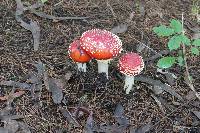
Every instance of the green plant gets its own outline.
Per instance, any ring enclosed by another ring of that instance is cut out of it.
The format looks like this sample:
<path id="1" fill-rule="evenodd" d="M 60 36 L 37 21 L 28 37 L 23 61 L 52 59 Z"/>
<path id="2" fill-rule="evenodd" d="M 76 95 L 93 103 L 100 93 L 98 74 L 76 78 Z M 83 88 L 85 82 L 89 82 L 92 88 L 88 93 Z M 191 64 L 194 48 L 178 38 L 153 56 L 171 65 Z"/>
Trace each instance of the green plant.
<path id="1" fill-rule="evenodd" d="M 43 3 L 44 3 L 48 1 L 49 0 L 39 0 Z"/>
<path id="2" fill-rule="evenodd" d="M 191 13 L 194 15 L 199 14 L 200 9 L 199 4 L 199 0 L 192 0 Z"/>
<path id="3" fill-rule="evenodd" d="M 200 54 L 200 39 L 197 39 L 191 40 L 185 35 L 183 33 L 184 30 L 182 25 L 180 21 L 175 19 L 171 19 L 170 22 L 169 26 L 162 25 L 153 28 L 153 32 L 157 34 L 160 37 L 168 37 L 169 39 L 168 43 L 167 44 L 169 50 L 171 51 L 175 51 L 176 54 L 172 56 L 167 56 L 163 57 L 158 60 L 157 65 L 160 68 L 169 68 L 173 66 L 175 64 L 182 66 L 184 65 L 184 56 L 182 50 L 181 51 L 182 45 L 189 47 L 190 51 L 191 54 L 195 56 Z"/>
<path id="4" fill-rule="evenodd" d="M 192 0 L 191 11 L 191 15 L 195 16 L 193 17 L 197 19 L 197 22 L 200 22 L 200 14 L 199 16 L 200 8 L 199 3 L 200 1 L 198 0 Z"/>

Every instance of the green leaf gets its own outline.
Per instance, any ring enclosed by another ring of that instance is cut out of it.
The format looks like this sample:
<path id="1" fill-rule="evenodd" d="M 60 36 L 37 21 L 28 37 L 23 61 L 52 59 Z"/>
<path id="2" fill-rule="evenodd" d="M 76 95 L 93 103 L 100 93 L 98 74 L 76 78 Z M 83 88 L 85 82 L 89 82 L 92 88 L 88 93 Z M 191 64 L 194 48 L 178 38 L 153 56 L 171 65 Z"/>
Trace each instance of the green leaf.
<path id="1" fill-rule="evenodd" d="M 44 3 L 48 1 L 49 0 L 41 0 L 42 3 Z"/>
<path id="2" fill-rule="evenodd" d="M 164 25 L 160 25 L 159 27 L 154 27 L 153 30 L 158 36 L 164 36 L 162 37 L 166 36 L 169 36 L 173 34 L 174 34 L 174 29 L 169 28 Z"/>
<path id="3" fill-rule="evenodd" d="M 178 56 L 177 59 L 179 65 L 182 66 L 184 65 L 184 60 L 182 56 Z"/>
<path id="4" fill-rule="evenodd" d="M 194 55 L 199 55 L 199 51 L 198 48 L 194 47 L 191 48 L 191 53 Z"/>
<path id="5" fill-rule="evenodd" d="M 159 60 L 157 64 L 158 67 L 161 68 L 168 68 L 172 66 L 175 62 L 175 60 L 176 58 L 172 56 L 166 56 L 168 57 L 164 57 L 160 59 Z"/>
<path id="6" fill-rule="evenodd" d="M 180 35 L 179 36 L 182 43 L 188 46 L 190 46 L 191 42 L 189 38 L 186 36 L 182 34 Z"/>
<path id="7" fill-rule="evenodd" d="M 172 39 L 171 37 L 168 43 L 168 47 L 170 51 L 173 50 L 175 50 L 179 48 L 182 40 L 181 40 L 180 36 L 175 36 L 177 35 L 173 36 Z"/>
<path id="8" fill-rule="evenodd" d="M 200 46 L 200 39 L 195 39 L 192 44 L 192 45 L 196 46 Z"/>
<path id="9" fill-rule="evenodd" d="M 175 19 L 172 19 L 170 22 L 170 26 L 173 28 L 176 33 L 181 33 L 183 29 L 182 30 L 182 25 L 180 21 Z"/>

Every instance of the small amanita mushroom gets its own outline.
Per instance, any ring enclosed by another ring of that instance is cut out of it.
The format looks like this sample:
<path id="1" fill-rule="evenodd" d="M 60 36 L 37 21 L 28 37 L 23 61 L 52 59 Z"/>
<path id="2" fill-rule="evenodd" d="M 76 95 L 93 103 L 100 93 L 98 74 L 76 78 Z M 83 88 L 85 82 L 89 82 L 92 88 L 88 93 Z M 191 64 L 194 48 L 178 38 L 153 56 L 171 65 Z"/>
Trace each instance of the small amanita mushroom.
<path id="1" fill-rule="evenodd" d="M 130 90 L 131 90 L 133 85 L 134 85 L 134 76 L 138 75 L 143 69 L 144 67 L 144 63 L 142 57 L 140 56 L 136 53 L 135 53 L 129 52 L 131 53 L 127 53 L 122 56 L 119 60 L 118 67 L 120 72 L 124 74 L 125 76 L 125 81 L 124 90 L 126 90 L 126 94 L 129 94 Z"/>
<path id="2" fill-rule="evenodd" d="M 80 46 L 80 40 L 77 40 L 73 41 L 70 45 L 68 50 L 69 56 L 69 57 L 77 63 L 78 69 L 79 71 L 86 72 L 86 63 L 90 61 L 91 59 L 91 58 Z"/>
<path id="3" fill-rule="evenodd" d="M 98 73 L 106 73 L 107 79 L 108 77 L 108 64 L 110 60 L 114 57 L 118 56 L 119 52 L 120 54 L 122 50 L 122 43 L 118 36 L 108 31 L 99 29 L 91 29 L 93 30 L 89 30 L 83 33 L 81 39 L 80 37 L 81 45 L 81 46 L 91 57 L 96 59 L 98 64 Z"/>

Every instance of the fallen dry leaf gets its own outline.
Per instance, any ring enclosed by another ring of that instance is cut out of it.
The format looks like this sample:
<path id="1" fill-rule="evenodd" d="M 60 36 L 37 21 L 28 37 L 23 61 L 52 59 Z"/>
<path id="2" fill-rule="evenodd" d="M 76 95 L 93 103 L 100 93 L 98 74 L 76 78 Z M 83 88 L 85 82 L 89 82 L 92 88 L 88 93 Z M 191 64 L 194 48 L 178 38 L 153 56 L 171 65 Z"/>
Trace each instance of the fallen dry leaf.
<path id="1" fill-rule="evenodd" d="M 40 28 L 36 21 L 30 20 L 30 23 L 26 23 L 21 17 L 23 14 L 25 8 L 24 7 L 21 1 L 22 0 L 15 0 L 17 4 L 16 13 L 15 12 L 15 17 L 17 21 L 18 22 L 19 22 L 22 27 L 32 32 L 32 34 L 34 42 L 34 51 L 37 51 L 39 47 L 40 41 Z"/>
<path id="2" fill-rule="evenodd" d="M 68 110 L 69 109 L 66 109 L 60 108 L 60 110 L 63 115 L 67 120 L 68 122 L 72 124 L 76 127 L 80 127 L 80 124 L 78 122 L 72 115 Z"/>
<path id="3" fill-rule="evenodd" d="M 192 111 L 195 115 L 195 117 L 196 115 L 199 120 L 200 118 L 200 112 L 198 111 Z"/>
<path id="4" fill-rule="evenodd" d="M 166 83 L 164 84 L 159 80 L 155 80 L 149 77 L 145 77 L 140 75 L 139 76 L 135 76 L 135 80 L 137 81 L 144 82 L 149 84 L 158 86 L 162 87 L 163 90 L 174 96 L 180 100 L 180 101 L 184 101 L 182 97 L 177 93 L 176 93 L 174 89 L 172 88 L 167 84 Z"/>
<path id="5" fill-rule="evenodd" d="M 72 72 L 68 71 L 65 75 L 64 77 L 66 81 L 67 79 L 67 81 L 70 80 L 71 76 L 72 76 Z"/>
<path id="6" fill-rule="evenodd" d="M 146 124 L 142 126 L 135 129 L 136 128 L 132 129 L 131 129 L 130 133 L 145 133 L 149 131 L 151 126 L 153 125 L 150 124 Z"/>
<path id="7" fill-rule="evenodd" d="M 25 91 L 17 91 L 17 92 L 9 94 L 10 95 L 0 96 L 0 100 L 4 101 L 7 100 L 14 99 L 19 97 L 25 93 Z"/>
<path id="8" fill-rule="evenodd" d="M 124 108 L 121 104 L 117 104 L 117 106 L 115 110 L 114 115 L 115 119 L 119 125 L 128 126 L 129 122 L 128 120 L 124 115 Z"/>
<path id="9" fill-rule="evenodd" d="M 115 34 L 120 33 L 122 33 L 127 31 L 128 25 L 126 24 L 121 24 L 111 29 L 111 32 Z"/>
<path id="10" fill-rule="evenodd" d="M 90 114 L 87 119 L 85 127 L 85 133 L 93 133 L 94 124 L 93 113 L 94 112 L 90 112 Z"/>
<path id="11" fill-rule="evenodd" d="M 62 82 L 58 82 L 59 80 L 51 78 L 49 80 L 49 90 L 52 94 L 52 98 L 54 102 L 54 103 L 58 104 L 61 103 L 61 102 L 63 98 L 63 94 L 62 89 L 64 88 L 60 88 L 64 86 L 60 83 Z"/>
<path id="12" fill-rule="evenodd" d="M 2 81 L 1 80 L 0 85 L 11 86 L 15 86 L 13 87 L 18 88 L 26 90 L 30 90 L 31 88 L 31 84 L 23 83 L 12 81 Z"/>

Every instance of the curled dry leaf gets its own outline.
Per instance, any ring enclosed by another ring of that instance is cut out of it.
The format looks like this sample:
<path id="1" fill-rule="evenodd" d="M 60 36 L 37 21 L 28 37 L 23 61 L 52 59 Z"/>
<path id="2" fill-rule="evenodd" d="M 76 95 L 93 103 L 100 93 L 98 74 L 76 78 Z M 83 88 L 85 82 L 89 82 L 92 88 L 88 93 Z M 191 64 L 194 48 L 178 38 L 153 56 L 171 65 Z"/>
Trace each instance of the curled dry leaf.
<path id="1" fill-rule="evenodd" d="M 31 31 L 32 33 L 33 38 L 34 42 L 34 51 L 37 51 L 39 47 L 40 41 L 40 28 L 36 21 L 34 21 L 30 20 L 30 24 L 25 22 L 25 21 L 22 20 L 21 16 L 23 13 L 25 8 L 24 7 L 21 1 L 22 0 L 15 0 L 17 4 L 16 13 L 15 12 L 15 17 L 17 21 L 18 22 L 19 22 L 22 27 L 26 29 Z"/>
<path id="2" fill-rule="evenodd" d="M 19 22 L 22 23 L 20 25 L 24 28 L 32 32 L 32 34 L 34 42 L 34 51 L 37 51 L 39 47 L 40 41 L 40 28 L 36 21 L 32 21 L 31 19 L 30 23 L 31 24 L 29 24 L 25 22 L 21 19 Z"/>

